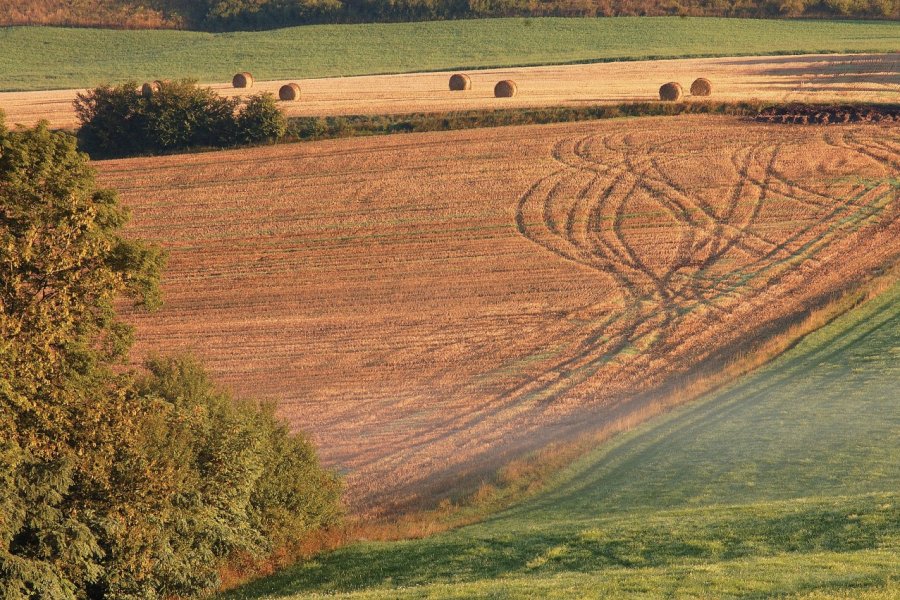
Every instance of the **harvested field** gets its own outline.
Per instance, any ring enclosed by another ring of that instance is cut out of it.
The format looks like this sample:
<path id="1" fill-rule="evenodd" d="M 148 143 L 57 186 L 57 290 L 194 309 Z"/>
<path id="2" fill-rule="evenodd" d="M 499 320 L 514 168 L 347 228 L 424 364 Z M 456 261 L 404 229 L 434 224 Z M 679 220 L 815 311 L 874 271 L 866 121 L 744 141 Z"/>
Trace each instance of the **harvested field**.
<path id="1" fill-rule="evenodd" d="M 467 71 L 473 87 L 464 94 L 450 92 L 445 72 L 415 74 L 295 80 L 303 90 L 303 102 L 284 107 L 288 116 L 321 115 L 378 114 L 567 105 L 610 104 L 639 100 L 658 100 L 658 87 L 668 81 L 680 81 L 687 85 L 699 75 L 710 78 L 715 90 L 715 99 L 719 101 L 757 99 L 776 101 L 845 102 L 895 102 L 900 92 L 900 53 L 857 55 L 823 55 L 667 60 Z M 77 90 L 0 93 L 0 108 L 7 113 L 7 123 L 31 124 L 41 119 L 48 119 L 53 127 L 73 127 L 78 125 L 71 105 Z M 269 91 L 274 94 L 289 81 L 255 81 L 252 90 L 235 90 L 228 81 L 212 85 L 217 92 L 229 96 Z M 493 89 L 496 81 L 512 78 L 519 85 L 515 98 L 500 101 L 494 98 Z"/>
<path id="2" fill-rule="evenodd" d="M 130 315 L 138 328 L 139 352 L 191 350 L 205 360 L 216 377 L 242 394 L 278 401 L 281 414 L 314 437 L 326 461 L 347 471 L 352 505 L 361 512 L 413 500 L 417 494 L 441 494 L 464 476 L 478 477 L 512 455 L 623 415 L 637 413 L 692 372 L 715 366 L 896 257 L 900 249 L 900 137 L 895 126 L 854 124 L 835 129 L 758 124 L 718 117 L 678 117 L 341 140 L 217 153 L 99 162 L 103 183 L 118 188 L 134 211 L 133 234 L 162 242 L 172 253 L 164 284 L 167 306 L 155 316 Z"/>

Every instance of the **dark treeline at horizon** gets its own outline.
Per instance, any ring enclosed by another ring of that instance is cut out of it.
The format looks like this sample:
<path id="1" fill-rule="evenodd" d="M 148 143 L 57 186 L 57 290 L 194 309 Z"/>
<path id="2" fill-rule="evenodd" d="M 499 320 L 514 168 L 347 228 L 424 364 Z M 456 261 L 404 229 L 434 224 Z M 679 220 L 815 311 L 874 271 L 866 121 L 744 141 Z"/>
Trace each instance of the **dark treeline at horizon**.
<path id="1" fill-rule="evenodd" d="M 0 0 L 0 25 L 57 25 L 126 28 L 177 28 L 218 31 L 266 29 L 307 24 L 394 22 L 472 18 L 561 16 L 572 17 L 638 16 L 701 16 L 769 18 L 782 17 L 806 17 L 900 19 L 900 0 L 140 0 L 90 0 L 73 4 L 65 0 Z"/>

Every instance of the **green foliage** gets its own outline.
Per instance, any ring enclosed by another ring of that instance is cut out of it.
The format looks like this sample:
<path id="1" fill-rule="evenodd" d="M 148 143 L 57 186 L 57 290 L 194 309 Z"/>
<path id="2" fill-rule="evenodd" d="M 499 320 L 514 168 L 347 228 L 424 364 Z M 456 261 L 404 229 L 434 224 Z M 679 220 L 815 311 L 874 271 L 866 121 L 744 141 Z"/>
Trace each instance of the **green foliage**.
<path id="1" fill-rule="evenodd" d="M 294 536 L 331 524 L 339 518 L 340 485 L 333 475 L 321 469 L 312 447 L 303 438 L 289 433 L 268 408 L 237 401 L 215 389 L 198 364 L 186 358 L 155 359 L 141 376 L 122 368 L 131 340 L 131 329 L 116 319 L 114 305 L 123 296 L 151 309 L 160 303 L 159 278 L 165 256 L 161 249 L 120 236 L 128 216 L 111 191 L 97 189 L 93 171 L 69 134 L 50 132 L 45 125 L 9 133 L 0 123 L 0 581 L 1 600 L 64 599 L 142 599 L 197 595 L 218 585 L 218 569 L 234 552 L 262 555 Z"/>
<path id="2" fill-rule="evenodd" d="M 250 144 L 276 141 L 285 135 L 287 127 L 287 122 L 282 112 L 278 109 L 275 98 L 272 94 L 266 93 L 250 97 L 237 118 L 236 126 L 237 130 L 236 139 L 241 143 Z"/>
<path id="3" fill-rule="evenodd" d="M 0 25 L 29 23 L 33 24 L 74 23 L 83 25 L 141 27 L 178 26 L 212 30 L 257 29 L 316 23 L 383 22 L 491 17 L 530 16 L 600 17 L 605 16 L 664 16 L 668 15 L 770 17 L 779 14 L 779 0 L 466 0 L 101 0 L 65 3 L 58 0 L 19 0 L 9 17 L 0 16 Z M 869 0 L 815 0 L 804 5 L 796 14 L 810 16 L 851 14 L 860 17 L 896 16 L 898 8 L 893 5 L 892 12 L 882 13 L 877 3 Z M 799 0 L 786 0 L 798 7 Z M 0 0 L 0 13 L 4 7 Z"/>
<path id="4" fill-rule="evenodd" d="M 135 110 L 143 125 L 134 135 L 143 140 L 150 152 L 168 151 L 197 146 L 219 147 L 231 144 L 236 139 L 235 124 L 235 114 L 239 102 L 238 98 L 224 98 L 208 88 L 198 87 L 194 81 L 184 80 L 162 83 L 159 90 L 147 98 L 141 97 Z"/>
<path id="5" fill-rule="evenodd" d="M 251 96 L 242 108 L 238 98 L 224 98 L 208 88 L 200 88 L 191 80 L 162 83 L 157 91 L 146 97 L 140 93 L 135 82 L 129 82 L 117 87 L 104 85 L 77 95 L 74 108 L 82 125 L 78 133 L 80 146 L 94 157 L 115 157 L 161 153 L 196 147 L 225 147 L 239 144 L 272 141 L 284 134 L 285 120 L 270 94 Z"/>
<path id="6" fill-rule="evenodd" d="M 150 306 L 158 300 L 158 277 L 164 254 L 159 249 L 120 237 L 118 231 L 128 217 L 110 192 L 95 189 L 94 174 L 70 135 L 50 132 L 44 123 L 34 129 L 4 133 L 0 150 L 0 382 L 0 420 L 5 430 L 5 476 L 12 482 L 0 534 L 0 572 L 7 573 L 11 597 L 74 597 L 102 575 L 99 524 L 105 501 L 80 494 L 86 483 L 104 480 L 112 452 L 84 454 L 125 424 L 116 410 L 121 394 L 113 388 L 117 378 L 105 367 L 121 358 L 128 341 L 128 329 L 116 321 L 112 304 L 121 293 Z"/>
<path id="7" fill-rule="evenodd" d="M 0 91 L 96 87 L 104 82 L 149 81 L 162 78 L 191 78 L 206 82 L 229 82 L 236 71 L 251 71 L 257 80 L 269 80 L 498 67 L 659 58 L 785 54 L 900 52 L 898 23 L 866 21 L 767 20 L 727 18 L 627 17 L 612 19 L 573 19 L 548 17 L 528 19 L 494 19 L 358 25 L 318 25 L 280 29 L 272 31 L 211 34 L 187 31 L 150 31 L 94 30 L 81 28 L 15 27 L 0 31 Z M 900 1 L 880 0 L 899 10 Z"/>
<path id="8" fill-rule="evenodd" d="M 224 595 L 229 599 L 334 597 L 380 599 L 411 598 L 735 598 L 740 597 L 897 598 L 900 567 L 900 464 L 898 382 L 900 378 L 900 286 L 899 282 L 882 295 L 810 335 L 771 364 L 706 397 L 653 420 L 600 446 L 557 476 L 544 492 L 474 525 L 424 539 L 389 543 L 357 543 Z"/>
<path id="9" fill-rule="evenodd" d="M 130 392 L 130 402 L 142 406 L 135 446 L 141 450 L 132 456 L 126 472 L 146 477 L 145 494 L 131 502 L 121 518 L 132 525 L 117 532 L 109 554 L 115 561 L 110 570 L 120 574 L 108 595 L 138 597 L 148 594 L 188 596 L 218 585 L 218 565 L 237 551 L 260 556 L 285 543 L 287 539 L 338 522 L 341 486 L 333 475 L 321 469 L 313 449 L 302 437 L 290 435 L 269 409 L 236 400 L 217 390 L 196 361 L 182 357 L 149 360 L 146 374 Z M 272 488 L 283 490 L 284 494 L 271 494 Z M 135 565 L 153 565 L 149 570 Z"/>
<path id="10" fill-rule="evenodd" d="M 577 107 L 517 108 L 510 109 L 488 110 L 481 109 L 438 113 L 421 113 L 382 115 L 363 115 L 315 117 L 289 117 L 285 134 L 289 139 L 304 140 L 314 140 L 402 133 L 440 131 L 522 125 L 543 124 L 644 116 L 672 116 L 684 114 L 719 114 L 737 116 L 754 116 L 772 103 L 758 101 L 708 101 L 700 102 L 665 103 L 657 102 L 634 102 L 615 105 L 600 105 Z M 886 105 L 885 110 L 900 111 L 900 105 Z"/>

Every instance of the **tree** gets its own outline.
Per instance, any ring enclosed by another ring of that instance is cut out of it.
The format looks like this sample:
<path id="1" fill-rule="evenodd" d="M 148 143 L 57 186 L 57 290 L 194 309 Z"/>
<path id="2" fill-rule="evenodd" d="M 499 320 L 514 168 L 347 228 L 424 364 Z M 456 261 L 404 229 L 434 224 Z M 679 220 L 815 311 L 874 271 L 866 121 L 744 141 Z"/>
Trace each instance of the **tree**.
<path id="1" fill-rule="evenodd" d="M 195 595 L 217 586 L 219 565 L 235 552 L 265 553 L 288 537 L 337 522 L 340 515 L 340 481 L 321 468 L 311 446 L 301 437 L 289 433 L 268 408 L 236 400 L 217 390 L 197 363 L 187 358 L 155 359 L 142 374 L 125 368 L 133 332 L 115 316 L 115 302 L 123 296 L 151 310 L 160 304 L 159 281 L 165 255 L 161 249 L 120 235 L 128 216 L 113 192 L 96 188 L 95 174 L 69 134 L 51 132 L 44 123 L 31 130 L 7 132 L 0 121 L 0 582 L 1 599 L 140 599 Z"/>
<path id="2" fill-rule="evenodd" d="M 44 122 L 32 130 L 0 133 L 0 382 L 0 417 L 4 430 L 4 475 L 9 483 L 0 531 L 0 568 L 12 597 L 70 597 L 99 576 L 102 551 L 89 522 L 98 515 L 72 494 L 80 481 L 87 481 L 105 465 L 83 452 L 97 441 L 97 427 L 111 417 L 126 417 L 106 409 L 117 401 L 116 377 L 108 367 L 123 357 L 130 340 L 130 330 L 116 319 L 112 304 L 121 293 L 150 308 L 159 303 L 159 273 L 163 260 L 162 250 L 120 237 L 118 231 L 128 217 L 111 192 L 96 189 L 93 172 L 69 135 L 50 132 Z"/>
<path id="3" fill-rule="evenodd" d="M 778 6 L 779 12 L 788 16 L 798 16 L 803 14 L 807 7 L 807 0 L 780 0 Z"/>

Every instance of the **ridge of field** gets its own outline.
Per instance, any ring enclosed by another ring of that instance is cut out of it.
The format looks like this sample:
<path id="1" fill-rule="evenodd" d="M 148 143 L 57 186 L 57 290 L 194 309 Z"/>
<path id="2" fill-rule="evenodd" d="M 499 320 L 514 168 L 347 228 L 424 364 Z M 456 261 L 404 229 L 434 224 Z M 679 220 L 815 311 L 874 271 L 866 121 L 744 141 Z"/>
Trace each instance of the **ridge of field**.
<path id="1" fill-rule="evenodd" d="M 755 124 L 732 118 L 691 116 L 387 136 L 98 163 L 104 184 L 118 189 L 133 212 L 133 234 L 162 243 L 172 254 L 163 285 L 167 305 L 156 315 L 130 314 L 137 327 L 136 357 L 147 351 L 192 351 L 207 364 L 214 376 L 240 394 L 278 402 L 280 414 L 313 437 L 327 463 L 346 471 L 353 510 L 377 512 L 442 497 L 525 452 L 609 422 L 654 410 L 662 392 L 712 370 L 784 329 L 846 289 L 864 282 L 900 252 L 900 143 L 895 126 L 853 125 L 830 128 Z"/>
<path id="2" fill-rule="evenodd" d="M 900 24 L 895 22 L 727 19 L 722 18 L 624 17 L 593 19 L 554 18 L 469 20 L 409 23 L 304 26 L 261 32 L 209 33 L 159 30 L 141 31 L 43 27 L 15 27 L 0 29 L 0 91 L 42 90 L 93 87 L 97 84 L 191 77 L 206 82 L 228 82 L 236 71 L 250 71 L 260 81 L 393 73 L 635 59 L 779 54 L 900 52 Z"/>
<path id="3" fill-rule="evenodd" d="M 783 57 L 738 57 L 620 62 L 471 71 L 472 90 L 464 92 L 449 92 L 446 72 L 300 80 L 301 101 L 279 104 L 288 117 L 359 115 L 388 115 L 408 113 L 463 113 L 467 111 L 545 107 L 583 107 L 640 101 L 658 102 L 658 86 L 667 81 L 681 81 L 687 90 L 694 79 L 702 75 L 713 81 L 713 101 L 720 102 L 758 101 L 763 102 L 816 102 L 820 103 L 895 102 L 900 98 L 900 54 L 810 55 Z M 45 118 L 55 128 L 73 128 L 78 126 L 73 104 L 77 90 L 0 93 L 0 107 L 7 115 L 7 122 L 29 125 Z M 275 93 L 286 81 L 258 81 L 251 90 L 235 89 L 226 82 L 209 86 L 223 96 L 239 96 L 266 91 Z M 502 78 L 517 81 L 518 93 L 514 98 L 494 98 L 493 85 Z M 685 96 L 685 102 L 704 101 L 708 98 Z"/>
<path id="4" fill-rule="evenodd" d="M 532 598 L 783 597 L 897 597 L 900 563 L 900 282 L 888 291 L 810 335 L 773 362 L 724 389 L 617 436 L 564 470 L 542 493 L 483 522 L 429 538 L 396 543 L 358 543 L 294 567 L 232 593 L 226 598 L 306 598 L 328 593 L 351 598 Z"/>

